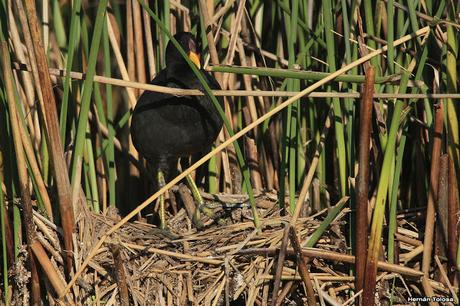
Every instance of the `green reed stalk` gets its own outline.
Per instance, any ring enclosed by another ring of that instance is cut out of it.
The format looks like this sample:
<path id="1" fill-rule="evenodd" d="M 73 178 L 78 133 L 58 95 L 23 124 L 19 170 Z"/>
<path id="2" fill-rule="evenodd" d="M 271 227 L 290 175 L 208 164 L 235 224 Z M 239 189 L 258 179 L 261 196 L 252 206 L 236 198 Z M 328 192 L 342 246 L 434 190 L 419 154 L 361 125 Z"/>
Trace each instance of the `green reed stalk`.
<path id="1" fill-rule="evenodd" d="M 365 24 L 365 30 L 368 36 L 374 36 L 375 34 L 373 13 L 374 9 L 372 6 L 373 2 L 371 1 L 363 1 L 364 8 Z M 381 74 L 380 71 L 380 65 L 378 57 L 371 58 L 371 62 L 374 68 L 375 68 L 376 76 Z M 374 40 L 370 39 L 367 40 L 367 44 L 371 49 L 376 49 L 377 46 Z M 378 90 L 377 87 L 376 90 Z"/>
<path id="2" fill-rule="evenodd" d="M 317 81 L 327 77 L 330 73 L 325 72 L 309 71 L 290 69 L 271 68 L 261 67 L 249 67 L 227 66 L 210 66 L 208 69 L 213 72 L 235 73 L 240 74 L 247 74 L 259 76 L 267 76 L 277 78 L 290 78 L 302 80 Z M 360 83 L 364 83 L 365 77 L 364 75 L 350 74 L 339 76 L 330 82 Z M 379 84 L 385 83 L 400 79 L 400 74 L 394 74 L 392 75 L 376 77 L 376 83 Z M 312 47 L 312 41 L 309 41 L 305 47 L 306 50 Z M 306 54 L 300 54 L 305 56 Z"/>
<path id="3" fill-rule="evenodd" d="M 282 116 L 287 120 L 283 120 L 284 134 L 281 144 L 281 149 L 283 153 L 282 163 L 280 171 L 280 185 L 279 202 L 281 207 L 284 207 L 285 183 L 285 176 L 288 175 L 289 189 L 289 206 L 292 213 L 295 209 L 296 176 L 297 145 L 297 113 L 299 110 L 299 101 L 296 102 L 288 106 L 286 111 Z M 284 13 L 288 43 L 289 68 L 292 68 L 296 61 L 296 51 L 295 46 L 297 38 L 297 27 L 299 2 L 294 0 L 292 4 L 291 15 Z M 293 79 L 287 79 L 287 91 L 293 91 L 300 87 Z M 284 5 L 289 5 L 289 1 L 285 1 Z M 286 174 L 286 168 L 288 169 Z"/>
<path id="4" fill-rule="evenodd" d="M 459 178 L 460 164 L 460 150 L 458 146 L 460 140 L 458 118 L 458 113 L 459 108 L 454 99 L 446 99 L 447 111 L 447 127 L 449 138 L 448 147 L 449 145 L 449 154 L 451 155 L 455 165 L 457 176 Z M 447 55 L 446 59 L 447 77 L 447 92 L 453 93 L 457 92 L 457 84 L 458 78 L 457 73 L 458 48 L 456 35 L 452 26 L 447 26 Z M 460 259 L 460 252 L 459 254 L 459 261 Z"/>
<path id="5" fill-rule="evenodd" d="M 93 152 L 93 146 L 91 141 L 90 132 L 89 126 L 87 126 L 87 134 L 85 146 L 84 150 L 85 150 L 84 158 L 85 158 L 88 165 L 88 170 L 87 177 L 89 181 L 92 201 L 92 206 L 91 206 L 96 213 L 100 213 L 100 207 L 97 181 L 95 165 L 95 160 Z"/>
<path id="6" fill-rule="evenodd" d="M 72 69 L 75 52 L 78 45 L 80 33 L 79 28 L 80 27 L 79 23 L 81 11 L 81 0 L 75 0 L 73 3 L 70 25 L 69 38 L 67 46 L 66 67 L 66 71 L 71 71 Z M 68 116 L 68 108 L 70 92 L 71 82 L 70 74 L 66 74 L 64 79 L 63 90 L 63 97 L 61 102 L 60 123 L 60 134 L 62 145 L 66 146 L 65 145 L 66 141 L 67 120 Z"/>
<path id="7" fill-rule="evenodd" d="M 56 37 L 57 43 L 61 51 L 65 52 L 66 44 L 67 40 L 64 23 L 62 16 L 60 7 L 59 2 L 58 0 L 52 0 L 52 9 L 53 19 L 52 17 L 53 23 L 53 29 Z"/>
<path id="8" fill-rule="evenodd" d="M 77 165 L 82 156 L 85 140 L 86 128 L 88 121 L 88 117 L 91 100 L 91 96 L 93 87 L 93 80 L 95 73 L 96 64 L 99 47 L 102 33 L 103 25 L 105 18 L 106 9 L 108 0 L 100 0 L 97 11 L 94 29 L 89 56 L 87 72 L 86 73 L 86 77 L 83 84 L 80 113 L 78 117 L 78 123 L 75 142 L 75 145 L 71 170 L 71 181 L 73 186 L 78 182 L 74 181 L 76 177 Z"/>
<path id="9" fill-rule="evenodd" d="M 9 298 L 8 300 L 9 292 L 8 269 L 7 253 L 6 238 L 6 226 L 5 221 L 7 217 L 6 210 L 6 206 L 5 199 L 2 188 L 0 188 L 0 228 L 1 232 L 2 254 L 2 263 L 3 285 L 3 295 L 4 299 L 3 300 L 6 306 L 10 305 L 9 304 Z M 1 169 L 0 172 L 0 187 L 4 183 L 3 174 Z M 4 162 L 3 161 L 2 154 L 0 151 L 0 163 Z"/>
<path id="10" fill-rule="evenodd" d="M 397 100 L 395 104 L 390 127 L 387 144 L 385 149 L 384 156 L 377 189 L 377 195 L 373 215 L 369 243 L 366 267 L 366 276 L 363 296 L 365 305 L 373 302 L 376 278 L 378 258 L 384 219 L 386 199 L 388 194 L 388 189 L 391 176 L 392 163 L 394 160 L 396 145 L 397 134 L 400 126 L 400 119 L 404 102 L 399 100 Z M 404 93 L 406 90 L 409 77 L 409 73 L 405 72 L 399 89 L 399 93 Z"/>
<path id="11" fill-rule="evenodd" d="M 388 47 L 387 54 L 387 67 L 389 75 L 394 73 L 394 63 L 395 53 L 393 44 L 394 38 L 394 0 L 388 0 L 387 5 L 387 43 Z"/>
<path id="12" fill-rule="evenodd" d="M 7 194 L 13 199 L 15 199 L 17 194 L 16 189 L 18 185 L 18 174 L 13 170 L 16 168 L 14 165 L 15 158 L 14 153 L 14 149 L 12 141 L 13 138 L 10 123 L 10 116 L 7 110 L 8 109 L 6 97 L 3 87 L 3 72 L 0 76 L 2 86 L 0 88 L 0 109 L 2 110 L 0 113 L 0 123 L 5 124 L 0 130 L 0 146 L 3 150 L 0 154 L 2 160 L 3 168 L 0 172 L 2 177 L 1 182 L 5 183 Z M 18 258 L 20 248 L 22 244 L 22 224 L 19 206 L 12 202 L 10 206 L 13 212 L 14 254 L 14 261 Z M 0 2 L 0 27 L 0 42 L 5 42 L 5 36 L 3 30 L 5 26 L 2 21 L 5 14 L 4 7 L 4 3 Z M 0 195 L 4 204 L 0 203 L 0 207 L 6 207 L 6 203 L 4 201 L 4 196 Z M 6 219 L 2 218 L 3 222 Z M 2 229 L 2 234 L 5 233 Z M 0 189 L 2 189 L 1 184 Z"/>
<path id="13" fill-rule="evenodd" d="M 400 179 L 402 171 L 402 165 L 405 146 L 406 140 L 407 126 L 404 130 L 400 140 L 396 155 L 396 163 L 394 169 L 394 174 L 392 184 L 392 188 L 390 188 L 389 210 L 388 241 L 388 263 L 394 263 L 395 255 L 395 236 L 397 229 L 397 202 L 399 186 Z"/>
<path id="14" fill-rule="evenodd" d="M 347 173 L 347 169 L 346 165 L 347 155 L 344 134 L 344 129 L 341 104 L 338 98 L 333 98 L 333 108 L 336 120 L 334 120 L 335 130 L 337 145 L 336 149 L 339 168 L 339 178 L 341 195 L 344 196 L 348 193 Z M 329 65 L 329 72 L 336 72 L 335 46 L 333 30 L 332 11 L 331 0 L 325 0 L 323 3 L 323 14 L 325 26 L 325 33 L 327 48 L 327 61 Z"/>
<path id="15" fill-rule="evenodd" d="M 343 197 L 328 213 L 325 219 L 321 222 L 319 226 L 313 233 L 307 241 L 304 246 L 308 248 L 309 247 L 314 247 L 315 245 L 322 236 L 323 234 L 334 220 L 337 216 L 342 210 L 349 199 L 349 197 Z"/>
<path id="16" fill-rule="evenodd" d="M 106 175 L 108 179 L 109 203 L 110 207 L 115 207 L 116 199 L 116 191 L 115 180 L 116 176 L 115 159 L 115 153 L 114 142 L 115 134 L 113 112 L 113 104 L 112 85 L 107 84 L 105 88 L 106 98 L 107 125 L 109 136 L 107 139 L 104 138 L 102 143 L 105 154 L 105 159 Z M 110 47 L 109 38 L 107 32 L 107 22 L 104 22 L 103 35 L 104 69 L 104 74 L 107 78 L 111 76 L 111 66 Z"/>

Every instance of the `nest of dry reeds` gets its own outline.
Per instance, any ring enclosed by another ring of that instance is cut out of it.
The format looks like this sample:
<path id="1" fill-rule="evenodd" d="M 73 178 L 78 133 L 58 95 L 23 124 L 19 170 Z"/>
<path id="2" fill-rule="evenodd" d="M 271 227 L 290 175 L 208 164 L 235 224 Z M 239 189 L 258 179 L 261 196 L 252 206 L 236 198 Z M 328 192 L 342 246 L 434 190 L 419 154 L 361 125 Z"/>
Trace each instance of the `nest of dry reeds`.
<path id="1" fill-rule="evenodd" d="M 274 298 L 277 305 L 305 305 L 309 302 L 308 285 L 300 270 L 305 266 L 314 292 L 313 300 L 322 305 L 353 305 L 358 295 L 351 293 L 354 286 L 354 278 L 350 271 L 355 258 L 349 254 L 344 231 L 349 221 L 349 209 L 344 209 L 332 222 L 317 241 L 313 249 L 307 246 L 314 233 L 318 232 L 329 209 L 297 219 L 293 232 L 300 245 L 292 241 L 290 246 L 285 233 L 292 216 L 280 216 L 275 194 L 266 193 L 257 195 L 258 211 L 263 218 L 262 231 L 258 232 L 254 227 L 247 198 L 243 195 L 205 195 L 208 204 L 220 213 L 219 221 L 209 220 L 202 229 L 196 230 L 185 208 L 181 208 L 178 213 L 168 218 L 168 230 L 161 230 L 155 226 L 142 221 L 127 222 L 107 238 L 70 290 L 71 299 L 82 305 L 256 305 L 269 305 Z M 422 292 L 421 277 L 417 257 L 421 244 L 410 220 L 402 220 L 398 238 L 402 251 L 400 265 L 380 262 L 377 286 L 381 304 L 386 304 L 391 298 L 399 304 L 407 304 L 415 294 Z M 74 259 L 78 268 L 84 261 L 97 243 L 120 219 L 117 211 L 111 210 L 105 215 L 92 213 L 82 206 L 77 218 Z M 52 262 L 64 276 L 64 267 L 58 238 L 62 231 L 38 213 L 34 211 L 34 220 L 38 230 L 38 239 L 52 256 Z M 14 297 L 13 304 L 18 305 L 28 301 L 27 284 L 31 275 L 24 266 L 25 260 L 19 260 L 11 272 L 17 282 L 23 284 Z M 446 300 L 452 299 L 448 288 L 438 281 L 430 280 L 437 296 Z M 273 296 L 273 287 L 280 283 L 280 290 L 278 296 Z M 62 303 L 49 295 L 50 302 Z M 22 255 L 27 256 L 24 248 Z"/>

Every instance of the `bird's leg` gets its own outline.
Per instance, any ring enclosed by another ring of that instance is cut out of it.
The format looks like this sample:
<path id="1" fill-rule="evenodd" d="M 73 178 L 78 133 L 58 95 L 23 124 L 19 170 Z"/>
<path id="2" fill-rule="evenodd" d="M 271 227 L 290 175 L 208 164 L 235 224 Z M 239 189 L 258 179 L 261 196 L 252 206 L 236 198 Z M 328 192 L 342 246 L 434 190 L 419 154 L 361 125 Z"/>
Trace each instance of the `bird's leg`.
<path id="1" fill-rule="evenodd" d="M 199 224 L 200 220 L 200 212 L 204 212 L 207 216 L 212 218 L 214 214 L 213 214 L 212 210 L 209 209 L 204 206 L 204 202 L 202 197 L 195 183 L 190 174 L 186 176 L 187 182 L 194 198 L 197 203 L 197 207 L 194 214 L 193 219 L 194 224 Z"/>
<path id="2" fill-rule="evenodd" d="M 161 229 L 165 229 L 166 227 L 165 219 L 166 221 L 165 214 L 165 209 L 164 194 L 161 194 L 159 197 L 159 206 L 160 204 L 159 211 L 160 227 Z M 157 174 L 157 181 L 159 188 L 160 189 L 165 186 L 165 181 L 163 173 L 160 169 Z"/>

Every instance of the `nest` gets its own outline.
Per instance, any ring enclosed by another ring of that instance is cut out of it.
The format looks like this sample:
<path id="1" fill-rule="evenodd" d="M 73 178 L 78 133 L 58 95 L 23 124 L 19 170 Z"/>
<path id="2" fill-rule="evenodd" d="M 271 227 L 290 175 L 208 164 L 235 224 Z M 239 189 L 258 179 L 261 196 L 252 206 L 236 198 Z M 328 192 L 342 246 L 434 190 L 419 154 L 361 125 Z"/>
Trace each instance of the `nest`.
<path id="1" fill-rule="evenodd" d="M 222 195 L 214 199 L 225 203 L 227 214 L 226 225 L 209 219 L 204 229 L 198 230 L 194 228 L 185 209 L 180 209 L 178 213 L 168 219 L 168 231 L 163 231 L 148 223 L 137 221 L 127 223 L 109 237 L 72 288 L 69 295 L 79 305 L 97 304 L 116 305 L 265 305 L 272 300 L 274 279 L 279 276 L 281 287 L 277 297 L 278 305 L 301 305 L 307 303 L 306 288 L 298 269 L 300 254 L 290 247 L 284 249 L 285 258 L 282 275 L 276 276 L 275 272 L 286 226 L 290 220 L 290 216 L 280 216 L 275 194 L 264 194 L 257 197 L 258 208 L 262 220 L 262 231 L 258 234 L 251 220 L 251 211 L 244 196 Z M 348 209 L 344 209 L 328 227 L 316 244 L 314 249 L 304 247 L 312 235 L 319 227 L 328 213 L 327 209 L 310 216 L 299 218 L 295 227 L 315 290 L 316 298 L 331 305 L 353 304 L 357 295 L 353 295 L 354 277 L 350 276 L 353 260 L 346 243 L 345 233 L 348 227 Z M 74 257 L 78 268 L 98 241 L 121 218 L 113 211 L 101 216 L 82 209 L 77 219 L 77 229 Z M 421 288 L 420 277 L 416 269 L 401 266 L 401 270 L 384 267 L 378 278 L 378 292 L 381 303 L 393 296 L 396 303 L 405 303 Z M 59 229 L 35 211 L 34 220 L 37 226 L 39 239 L 50 254 L 54 263 L 64 275 L 63 263 L 59 247 Z M 431 281 L 438 295 L 449 297 L 449 292 L 441 282 Z M 25 288 L 13 298 L 20 305 L 28 299 Z M 22 277 L 21 284 L 27 283 L 27 276 L 17 271 L 16 279 Z M 403 249 L 414 251 L 415 247 L 404 244 Z M 53 294 L 48 297 L 53 303 Z M 21 271 L 17 264 L 14 269 Z"/>

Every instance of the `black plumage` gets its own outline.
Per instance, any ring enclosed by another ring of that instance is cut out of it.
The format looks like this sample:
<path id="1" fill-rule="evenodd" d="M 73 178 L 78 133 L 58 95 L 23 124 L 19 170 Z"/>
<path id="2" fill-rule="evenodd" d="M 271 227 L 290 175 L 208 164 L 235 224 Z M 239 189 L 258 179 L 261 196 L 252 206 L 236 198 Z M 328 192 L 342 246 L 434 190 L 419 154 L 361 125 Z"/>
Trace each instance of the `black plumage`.
<path id="1" fill-rule="evenodd" d="M 157 174 L 160 170 L 165 176 L 168 181 L 177 169 L 177 163 L 179 158 L 206 152 L 215 140 L 222 127 L 223 122 L 211 100 L 206 96 L 176 96 L 157 92 L 145 91 L 140 97 L 134 110 L 131 126 L 131 134 L 134 145 L 141 155 L 146 158 Z M 151 84 L 176 88 L 205 90 L 186 61 L 170 41 L 166 50 L 166 67 L 149 83 Z M 200 69 L 211 89 L 220 89 L 219 85 L 212 75 L 200 68 L 199 59 L 199 47 L 191 33 L 181 32 L 174 36 L 184 50 Z M 223 100 L 219 98 L 219 102 L 223 108 Z"/>

